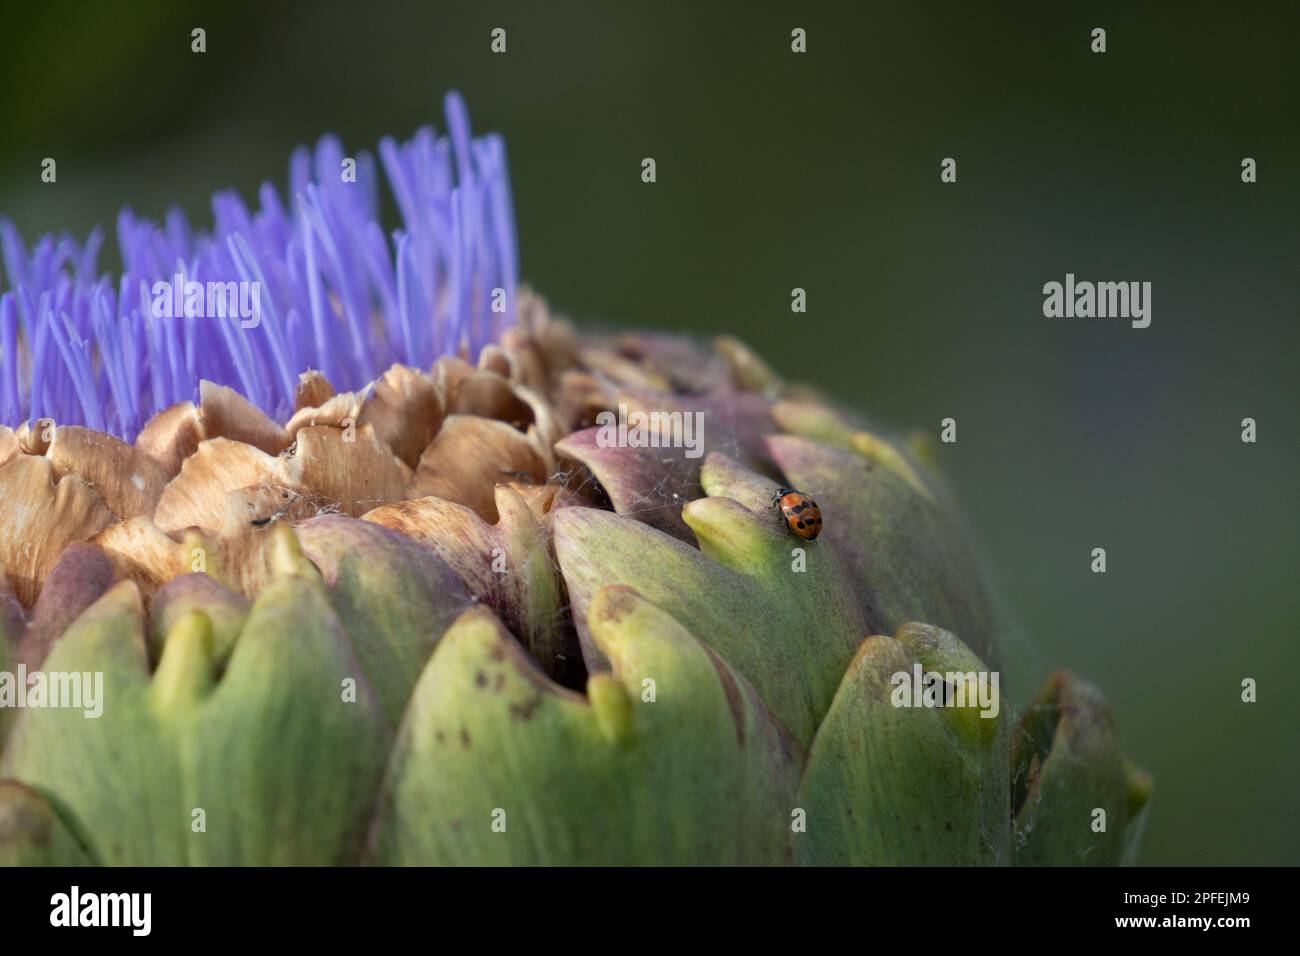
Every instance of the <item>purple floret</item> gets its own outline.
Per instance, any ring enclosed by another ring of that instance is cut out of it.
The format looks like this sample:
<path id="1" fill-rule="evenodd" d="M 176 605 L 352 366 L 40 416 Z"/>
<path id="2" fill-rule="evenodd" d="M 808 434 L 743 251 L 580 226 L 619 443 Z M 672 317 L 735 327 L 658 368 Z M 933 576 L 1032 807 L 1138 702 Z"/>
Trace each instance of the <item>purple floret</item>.
<path id="1" fill-rule="evenodd" d="M 232 191 L 213 195 L 213 232 L 196 232 L 181 211 L 172 209 L 161 225 L 123 209 L 116 231 L 124 270 L 120 275 L 100 274 L 96 263 L 104 233 L 96 228 L 82 244 L 68 236 L 40 238 L 29 250 L 11 221 L 0 219 L 0 423 L 12 426 L 42 418 L 97 428 L 131 441 L 151 415 L 177 402 L 196 399 L 201 378 L 233 387 L 280 421 L 292 413 L 299 373 L 318 369 L 341 391 L 362 388 L 395 362 L 427 369 L 439 355 L 466 354 L 471 360 L 514 319 L 518 255 L 504 142 L 497 134 L 473 140 L 464 101 L 454 92 L 444 102 L 450 135 L 441 139 L 427 127 L 403 144 L 386 137 L 379 145 L 379 159 L 402 218 L 402 228 L 387 236 L 379 221 L 379 173 L 373 155 L 356 154 L 356 182 L 343 181 L 344 146 L 331 135 L 291 156 L 289 204 L 269 182 L 262 185 L 253 211 Z M 178 300 L 169 311 L 159 306 L 160 284 L 172 284 L 175 275 L 218 292 L 191 315 Z M 260 289 L 256 320 L 205 308 L 217 300 L 251 306 L 253 283 Z"/>

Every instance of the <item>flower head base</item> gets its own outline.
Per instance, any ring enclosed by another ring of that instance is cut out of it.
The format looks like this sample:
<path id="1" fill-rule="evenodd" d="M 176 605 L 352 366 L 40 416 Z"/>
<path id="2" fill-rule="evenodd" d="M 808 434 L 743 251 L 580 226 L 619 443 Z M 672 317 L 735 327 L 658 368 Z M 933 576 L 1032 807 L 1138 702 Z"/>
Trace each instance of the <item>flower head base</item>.
<path id="1" fill-rule="evenodd" d="M 99 274 L 97 261 L 104 234 L 96 228 L 84 242 L 46 235 L 28 249 L 11 221 L 0 221 L 0 246 L 6 279 L 0 299 L 0 425 L 49 418 L 61 424 L 81 424 L 131 440 L 154 413 L 197 396 L 200 379 L 234 387 L 271 416 L 282 419 L 294 410 L 300 372 L 315 368 L 344 390 L 364 387 L 395 362 L 426 369 L 440 355 L 475 355 L 514 321 L 518 258 L 504 141 L 496 134 L 472 140 L 465 103 L 454 92 L 445 99 L 449 135 L 441 138 L 425 127 L 406 143 L 381 140 L 378 155 L 401 215 L 403 227 L 387 236 L 379 222 L 379 176 L 371 154 L 348 157 L 336 137 L 324 137 L 313 151 L 301 147 L 291 158 L 289 204 L 269 182 L 259 190 L 259 208 L 251 212 L 234 192 L 217 193 L 212 200 L 215 223 L 212 233 L 194 232 L 183 213 L 173 208 L 161 225 L 123 210 L 116 231 L 124 269 L 119 277 Z"/>

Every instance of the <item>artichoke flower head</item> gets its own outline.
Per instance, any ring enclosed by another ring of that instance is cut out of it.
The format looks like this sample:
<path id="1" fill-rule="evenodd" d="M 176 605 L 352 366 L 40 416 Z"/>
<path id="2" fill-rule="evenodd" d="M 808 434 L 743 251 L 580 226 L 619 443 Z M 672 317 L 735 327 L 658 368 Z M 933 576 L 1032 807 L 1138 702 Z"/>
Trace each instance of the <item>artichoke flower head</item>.
<path id="1" fill-rule="evenodd" d="M 123 211 L 117 223 L 121 276 L 98 273 L 99 234 L 25 244 L 11 223 L 0 223 L 0 724 L 0 861 L 12 864 L 957 864 L 1126 862 L 1134 853 L 1151 784 L 1121 753 L 1101 694 L 1066 674 L 1056 674 L 1019 722 L 997 699 L 996 623 L 981 570 L 926 447 L 869 428 L 810 389 L 788 384 L 742 343 L 726 337 L 706 347 L 676 335 L 577 331 L 520 284 L 505 149 L 499 137 L 472 138 L 464 105 L 451 95 L 446 138 L 427 130 L 352 163 L 332 137 L 292 157 L 289 202 L 265 184 L 252 211 L 233 193 L 213 198 L 214 230 L 199 234 L 175 211 L 161 225 Z M 772 501 L 782 487 L 812 495 L 825 519 L 816 541 L 796 536 Z M 403 218 L 391 236 L 378 224 L 379 164 Z M 993 699 L 975 693 L 976 679 L 993 677 Z"/>

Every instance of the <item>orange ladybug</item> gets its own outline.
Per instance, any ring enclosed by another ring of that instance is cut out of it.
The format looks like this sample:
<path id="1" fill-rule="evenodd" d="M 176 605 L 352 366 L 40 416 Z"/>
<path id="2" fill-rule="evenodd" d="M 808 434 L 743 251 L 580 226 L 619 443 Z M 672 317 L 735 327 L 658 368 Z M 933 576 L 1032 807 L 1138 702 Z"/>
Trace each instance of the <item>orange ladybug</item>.
<path id="1" fill-rule="evenodd" d="M 820 508 L 812 498 L 803 492 L 788 488 L 779 488 L 773 496 L 773 505 L 778 508 L 782 516 L 791 530 L 800 537 L 810 541 L 816 539 L 822 528 L 823 521 Z"/>

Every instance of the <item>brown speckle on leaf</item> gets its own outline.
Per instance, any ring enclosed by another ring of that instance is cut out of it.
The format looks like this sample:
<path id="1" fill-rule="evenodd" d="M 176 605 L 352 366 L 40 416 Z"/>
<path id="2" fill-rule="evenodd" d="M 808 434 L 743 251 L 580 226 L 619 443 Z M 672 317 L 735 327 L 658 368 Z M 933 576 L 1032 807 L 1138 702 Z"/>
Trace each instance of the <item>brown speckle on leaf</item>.
<path id="1" fill-rule="evenodd" d="M 542 699 L 541 695 L 539 694 L 528 699 L 522 703 L 514 703 L 510 705 L 510 711 L 513 718 L 526 721 L 531 720 Z"/>

